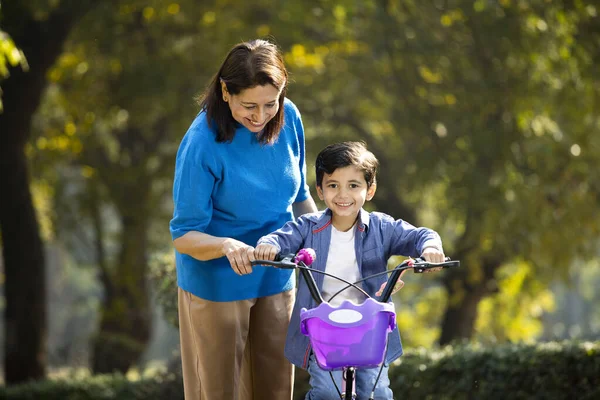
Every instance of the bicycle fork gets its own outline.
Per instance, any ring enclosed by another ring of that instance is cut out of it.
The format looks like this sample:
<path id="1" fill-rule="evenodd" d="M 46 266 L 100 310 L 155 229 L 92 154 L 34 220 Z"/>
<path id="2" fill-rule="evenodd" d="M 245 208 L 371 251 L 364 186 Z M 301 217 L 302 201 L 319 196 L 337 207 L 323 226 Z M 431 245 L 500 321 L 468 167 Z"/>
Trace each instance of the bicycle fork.
<path id="1" fill-rule="evenodd" d="M 355 400 L 357 397 L 355 390 L 355 379 L 356 369 L 353 367 L 348 367 L 343 369 L 342 374 L 342 386 L 343 390 L 341 398 L 343 400 Z"/>
<path id="2" fill-rule="evenodd" d="M 356 387 L 356 367 L 347 367 L 342 370 L 342 387 L 344 391 L 341 394 L 341 400 L 357 400 Z M 370 395 L 369 400 L 373 400 L 375 395 L 375 388 L 379 379 L 379 374 Z M 380 373 L 381 375 L 381 368 Z"/>

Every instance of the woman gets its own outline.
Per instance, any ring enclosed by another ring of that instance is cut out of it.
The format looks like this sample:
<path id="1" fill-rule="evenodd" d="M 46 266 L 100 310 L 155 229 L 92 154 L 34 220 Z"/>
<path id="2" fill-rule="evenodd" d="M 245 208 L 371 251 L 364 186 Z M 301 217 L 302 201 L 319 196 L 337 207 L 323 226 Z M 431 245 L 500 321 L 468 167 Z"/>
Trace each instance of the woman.
<path id="1" fill-rule="evenodd" d="M 293 103 L 285 98 L 288 76 L 281 54 L 275 45 L 262 39 L 237 44 L 231 50 L 200 100 L 201 111 L 192 123 L 181 143 L 177 154 L 173 196 L 174 214 L 170 228 L 176 251 L 179 304 L 179 321 L 185 398 L 189 400 L 208 399 L 292 399 L 293 367 L 284 357 L 285 337 L 294 302 L 295 276 L 292 271 L 251 265 L 255 258 L 253 245 L 261 237 L 279 228 L 294 217 L 317 210 L 306 183 L 304 133 L 300 114 Z"/>

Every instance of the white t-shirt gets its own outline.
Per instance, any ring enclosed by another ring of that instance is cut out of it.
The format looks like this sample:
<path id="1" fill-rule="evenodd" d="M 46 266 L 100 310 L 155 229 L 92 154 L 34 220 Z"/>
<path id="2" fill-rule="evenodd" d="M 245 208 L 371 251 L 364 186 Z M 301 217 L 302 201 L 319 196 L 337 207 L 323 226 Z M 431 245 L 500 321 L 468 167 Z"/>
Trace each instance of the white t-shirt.
<path id="1" fill-rule="evenodd" d="M 358 266 L 355 249 L 355 241 L 356 223 L 352 228 L 345 232 L 338 231 L 333 225 L 332 230 L 330 246 L 325 271 L 352 283 L 362 278 Z M 337 295 L 329 304 L 337 306 L 344 300 L 348 300 L 352 301 L 356 304 L 361 304 L 365 299 L 365 295 L 351 286 Z M 325 301 L 328 301 L 331 296 L 347 285 L 347 284 L 332 277 L 325 275 L 322 290 L 322 295 Z M 357 286 L 362 287 L 359 283 Z"/>

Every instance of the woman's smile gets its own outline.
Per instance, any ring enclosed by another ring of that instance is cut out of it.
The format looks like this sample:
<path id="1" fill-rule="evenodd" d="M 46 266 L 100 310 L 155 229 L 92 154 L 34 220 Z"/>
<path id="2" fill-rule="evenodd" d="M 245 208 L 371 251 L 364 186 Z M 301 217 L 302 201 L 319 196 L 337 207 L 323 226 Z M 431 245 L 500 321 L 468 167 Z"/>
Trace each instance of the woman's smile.
<path id="1" fill-rule="evenodd" d="M 261 127 L 265 124 L 265 122 L 259 123 L 254 121 L 250 119 L 247 119 L 252 126 L 256 128 L 260 128 Z"/>

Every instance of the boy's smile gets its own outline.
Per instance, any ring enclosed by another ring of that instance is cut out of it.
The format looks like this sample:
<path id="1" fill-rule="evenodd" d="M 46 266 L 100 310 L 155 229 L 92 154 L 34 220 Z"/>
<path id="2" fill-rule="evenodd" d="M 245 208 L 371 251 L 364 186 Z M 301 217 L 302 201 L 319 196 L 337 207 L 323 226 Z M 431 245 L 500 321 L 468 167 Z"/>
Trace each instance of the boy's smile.
<path id="1" fill-rule="evenodd" d="M 322 182 L 322 187 L 317 187 L 317 192 L 320 199 L 324 201 L 333 214 L 332 223 L 339 231 L 346 231 L 353 226 L 360 210 L 367 200 L 371 200 L 376 190 L 376 185 L 372 184 L 368 189 L 363 170 L 351 165 L 345 167 L 336 169 L 332 174 L 324 174 Z"/>

